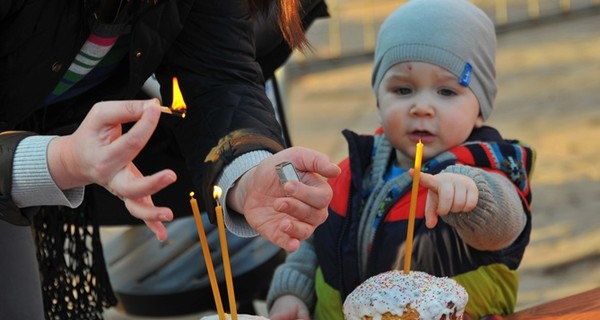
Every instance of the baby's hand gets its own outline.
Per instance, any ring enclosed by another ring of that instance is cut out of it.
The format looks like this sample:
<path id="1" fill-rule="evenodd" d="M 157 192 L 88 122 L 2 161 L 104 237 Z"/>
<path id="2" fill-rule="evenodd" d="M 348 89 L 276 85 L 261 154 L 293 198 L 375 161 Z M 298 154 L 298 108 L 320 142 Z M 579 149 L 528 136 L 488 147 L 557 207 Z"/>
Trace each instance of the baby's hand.
<path id="1" fill-rule="evenodd" d="M 275 300 L 269 312 L 269 318 L 272 320 L 310 320 L 308 308 L 303 301 L 301 301 L 298 297 L 291 295 L 283 295 Z"/>
<path id="2" fill-rule="evenodd" d="M 448 215 L 450 213 L 459 213 L 472 211 L 477 206 L 479 193 L 475 182 L 468 176 L 452 173 L 441 173 L 434 175 L 424 173 L 420 173 L 420 185 L 429 189 L 425 209 L 425 214 L 426 224 L 428 228 L 432 228 L 436 226 L 438 220 L 438 216 Z M 414 175 L 414 170 L 411 169 L 409 174 Z"/>

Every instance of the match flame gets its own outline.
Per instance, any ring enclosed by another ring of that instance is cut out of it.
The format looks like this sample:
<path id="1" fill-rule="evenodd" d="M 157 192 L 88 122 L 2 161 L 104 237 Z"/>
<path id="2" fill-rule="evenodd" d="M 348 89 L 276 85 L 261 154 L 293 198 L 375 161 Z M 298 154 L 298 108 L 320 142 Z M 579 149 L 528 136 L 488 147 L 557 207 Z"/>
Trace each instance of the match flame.
<path id="1" fill-rule="evenodd" d="M 213 196 L 215 199 L 219 199 L 222 193 L 222 189 L 218 186 L 215 185 L 213 189 Z"/>
<path id="2" fill-rule="evenodd" d="M 173 97 L 171 109 L 182 114 L 182 117 L 185 117 L 185 113 L 187 109 L 184 99 L 179 86 L 177 77 L 173 77 Z"/>

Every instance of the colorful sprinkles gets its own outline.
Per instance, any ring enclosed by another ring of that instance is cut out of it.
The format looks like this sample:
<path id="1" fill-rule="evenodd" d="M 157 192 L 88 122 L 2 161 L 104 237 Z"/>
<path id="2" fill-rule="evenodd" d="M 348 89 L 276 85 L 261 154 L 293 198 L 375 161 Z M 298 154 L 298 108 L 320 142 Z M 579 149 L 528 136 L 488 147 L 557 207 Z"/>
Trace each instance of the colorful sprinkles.
<path id="1" fill-rule="evenodd" d="M 381 320 L 383 314 L 388 313 L 398 316 L 397 319 L 404 319 L 400 316 L 408 311 L 407 306 L 419 313 L 419 320 L 462 319 L 468 296 L 465 289 L 452 279 L 445 277 L 436 277 L 424 272 L 412 271 L 408 274 L 398 270 L 392 270 L 369 278 L 355 289 L 346 299 L 343 308 L 345 320 L 362 320 L 368 318 L 375 320 Z"/>

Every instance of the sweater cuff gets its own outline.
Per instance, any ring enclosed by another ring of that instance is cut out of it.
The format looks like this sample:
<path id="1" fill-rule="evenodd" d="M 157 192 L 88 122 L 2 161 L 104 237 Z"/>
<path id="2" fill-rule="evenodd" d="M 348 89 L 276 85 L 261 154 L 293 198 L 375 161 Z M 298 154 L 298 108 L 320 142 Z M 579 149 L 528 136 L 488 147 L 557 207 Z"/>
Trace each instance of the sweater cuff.
<path id="1" fill-rule="evenodd" d="M 479 192 L 478 204 L 472 212 L 456 213 L 441 217 L 446 223 L 456 228 L 459 234 L 467 244 L 479 250 L 499 250 L 511 244 L 522 231 L 526 222 L 525 213 L 520 209 L 521 204 L 517 196 L 511 200 L 506 193 L 515 187 L 507 180 L 504 186 L 502 182 L 494 182 L 494 173 L 487 173 L 483 170 L 461 165 L 448 166 L 443 172 L 450 172 L 467 176 L 474 180 Z M 506 179 L 499 176 L 500 179 Z"/>
<path id="2" fill-rule="evenodd" d="M 223 191 L 220 200 L 223 206 L 224 223 L 228 230 L 240 237 L 253 237 L 259 235 L 247 222 L 243 215 L 233 210 L 229 210 L 226 204 L 228 191 L 232 188 L 237 180 L 246 172 L 257 165 L 263 160 L 271 156 L 272 153 L 262 150 L 248 152 L 238 157 L 224 168 L 222 176 L 216 182 Z"/>
<path id="3" fill-rule="evenodd" d="M 32 136 L 24 139 L 19 143 L 14 154 L 13 167 L 13 181 L 11 194 L 15 204 L 20 208 L 35 206 L 50 205 L 54 205 L 67 206 L 73 208 L 78 206 L 82 203 L 84 194 L 84 186 L 65 190 L 59 189 L 52 177 L 49 171 L 47 157 L 47 150 L 49 142 L 58 136 Z"/>
<path id="4" fill-rule="evenodd" d="M 275 301 L 280 297 L 286 295 L 292 295 L 307 303 L 308 310 L 313 310 L 316 300 L 314 284 L 314 278 L 308 278 L 303 273 L 291 268 L 286 268 L 284 263 L 274 273 L 266 299 L 267 309 L 270 309 Z"/>

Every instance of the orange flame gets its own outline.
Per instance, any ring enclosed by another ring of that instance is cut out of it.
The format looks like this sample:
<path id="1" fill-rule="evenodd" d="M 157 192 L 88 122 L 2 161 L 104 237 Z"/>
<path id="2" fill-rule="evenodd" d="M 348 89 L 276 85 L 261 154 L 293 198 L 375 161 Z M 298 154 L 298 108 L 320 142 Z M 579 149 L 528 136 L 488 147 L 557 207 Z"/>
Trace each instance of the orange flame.
<path id="1" fill-rule="evenodd" d="M 176 112 L 181 114 L 183 118 L 184 117 L 187 109 L 183 96 L 179 87 L 178 81 L 177 77 L 173 77 L 173 97 L 171 109 Z"/>
<path id="2" fill-rule="evenodd" d="M 220 197 L 222 193 L 222 189 L 218 186 L 215 185 L 213 188 L 213 197 L 216 199 L 220 198 Z"/>

